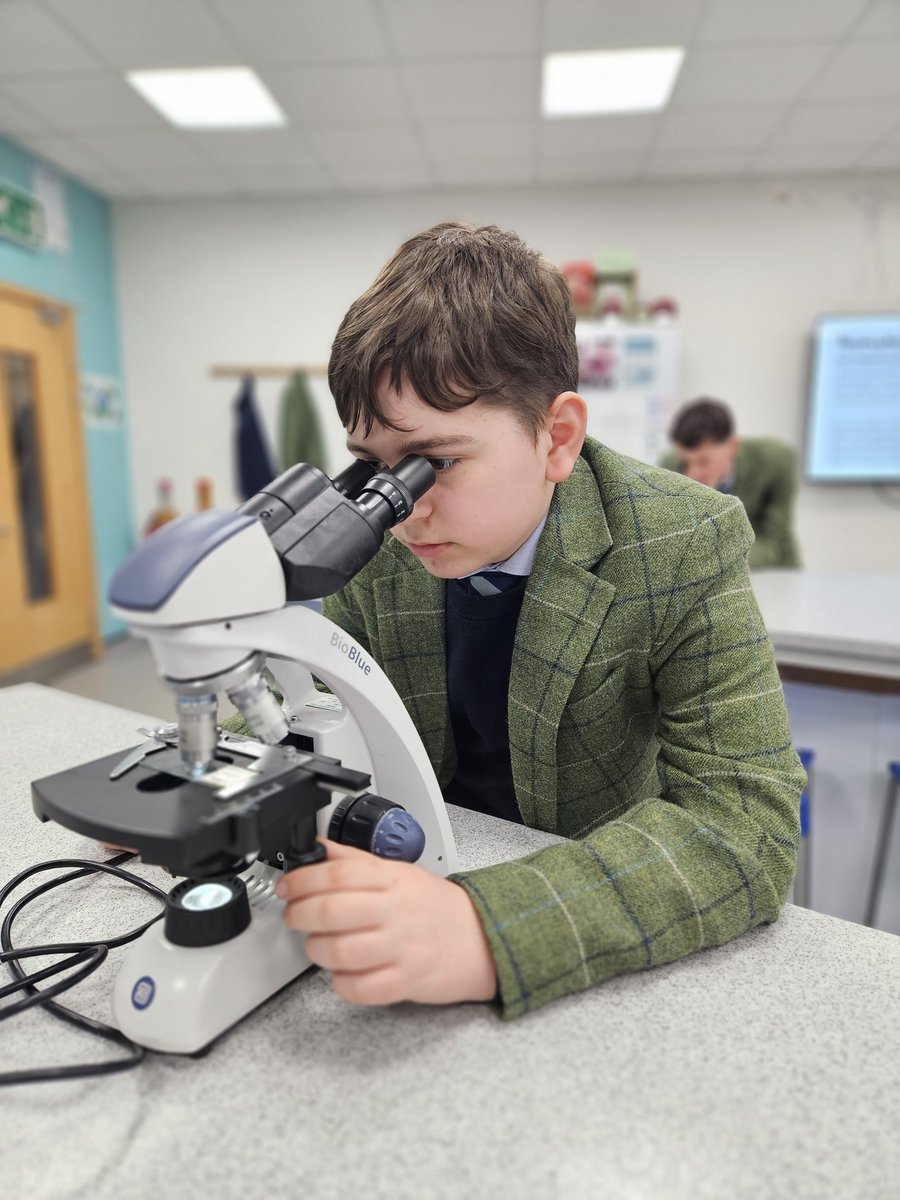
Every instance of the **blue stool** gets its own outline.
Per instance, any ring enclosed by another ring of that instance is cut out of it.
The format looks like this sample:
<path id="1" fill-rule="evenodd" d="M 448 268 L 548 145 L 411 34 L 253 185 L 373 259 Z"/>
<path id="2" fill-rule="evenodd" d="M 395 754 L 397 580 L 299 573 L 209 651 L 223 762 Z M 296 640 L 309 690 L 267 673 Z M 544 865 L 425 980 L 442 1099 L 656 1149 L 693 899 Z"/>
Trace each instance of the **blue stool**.
<path id="1" fill-rule="evenodd" d="M 880 836 L 877 846 L 864 924 L 874 928 L 886 862 L 889 854 L 894 816 L 897 805 L 898 790 L 900 792 L 900 762 L 890 762 L 888 766 L 890 777 L 884 806 Z"/>
<path id="2" fill-rule="evenodd" d="M 800 798 L 800 842 L 798 850 L 793 902 L 797 905 L 809 908 L 811 887 L 810 818 L 810 798 L 811 784 L 809 781 Z M 815 751 L 810 749 L 798 749 L 797 752 L 804 769 L 809 776 L 815 757 Z"/>

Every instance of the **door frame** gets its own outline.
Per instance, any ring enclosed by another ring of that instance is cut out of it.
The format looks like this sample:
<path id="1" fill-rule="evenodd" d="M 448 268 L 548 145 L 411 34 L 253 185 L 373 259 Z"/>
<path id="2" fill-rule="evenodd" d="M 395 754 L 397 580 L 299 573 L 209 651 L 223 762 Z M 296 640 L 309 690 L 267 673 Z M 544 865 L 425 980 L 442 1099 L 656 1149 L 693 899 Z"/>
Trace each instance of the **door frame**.
<path id="1" fill-rule="evenodd" d="M 73 429 L 79 435 L 75 441 L 73 471 L 83 502 L 77 506 L 82 512 L 74 514 L 74 521 L 86 572 L 86 600 L 89 607 L 86 639 L 72 647 L 67 647 L 35 661 L 35 666 L 68 657 L 78 645 L 86 645 L 92 658 L 100 657 L 103 649 L 97 600 L 96 575 L 85 432 L 81 411 L 74 307 L 67 302 L 0 280 L 0 301 L 24 307 L 32 312 L 47 309 L 59 314 L 65 361 L 62 370 L 65 387 L 64 403 L 69 410 Z M 46 412 L 41 408 L 37 413 L 42 443 L 49 435 L 46 426 Z M 22 674 L 22 668 L 13 673 Z"/>

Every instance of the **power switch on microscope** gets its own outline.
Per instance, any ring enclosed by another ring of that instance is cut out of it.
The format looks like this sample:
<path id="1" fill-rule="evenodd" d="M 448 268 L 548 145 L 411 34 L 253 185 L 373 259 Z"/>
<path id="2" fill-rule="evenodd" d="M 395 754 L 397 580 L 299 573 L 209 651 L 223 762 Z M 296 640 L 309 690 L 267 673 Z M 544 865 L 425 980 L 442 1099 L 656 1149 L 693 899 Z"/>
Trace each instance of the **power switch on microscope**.
<path id="1" fill-rule="evenodd" d="M 343 801 L 334 811 L 329 825 L 328 836 L 331 840 L 368 851 L 380 857 L 409 862 L 417 862 L 425 847 L 425 834 L 418 822 L 401 806 L 379 796 L 369 793 Z"/>

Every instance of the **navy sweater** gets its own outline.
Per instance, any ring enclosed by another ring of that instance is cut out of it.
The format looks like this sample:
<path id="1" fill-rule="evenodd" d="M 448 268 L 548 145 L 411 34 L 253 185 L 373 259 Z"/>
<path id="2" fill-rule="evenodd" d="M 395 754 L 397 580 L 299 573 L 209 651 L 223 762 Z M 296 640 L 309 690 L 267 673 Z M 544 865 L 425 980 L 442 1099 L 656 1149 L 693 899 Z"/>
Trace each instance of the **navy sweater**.
<path id="1" fill-rule="evenodd" d="M 515 632 L 527 581 L 525 576 L 509 590 L 488 598 L 470 590 L 466 581 L 447 580 L 446 601 L 447 688 L 450 713 L 457 754 L 457 770 L 443 794 L 448 802 L 522 824 L 513 788 L 507 723 L 508 689 Z"/>

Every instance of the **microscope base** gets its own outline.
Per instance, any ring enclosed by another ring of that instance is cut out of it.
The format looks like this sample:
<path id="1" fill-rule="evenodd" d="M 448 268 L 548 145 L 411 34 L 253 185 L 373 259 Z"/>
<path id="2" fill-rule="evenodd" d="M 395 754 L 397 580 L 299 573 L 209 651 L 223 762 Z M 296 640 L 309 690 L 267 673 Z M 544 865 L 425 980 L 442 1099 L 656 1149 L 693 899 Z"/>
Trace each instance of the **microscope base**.
<path id="1" fill-rule="evenodd" d="M 304 951 L 305 936 L 287 929 L 282 919 L 283 905 L 272 897 L 253 911 L 250 925 L 238 936 L 218 945 L 193 949 L 176 945 L 165 939 L 162 922 L 152 925 L 132 947 L 117 976 L 113 996 L 113 1019 L 122 1033 L 136 1043 L 156 1051 L 189 1055 L 198 1053 L 311 965 Z"/>

